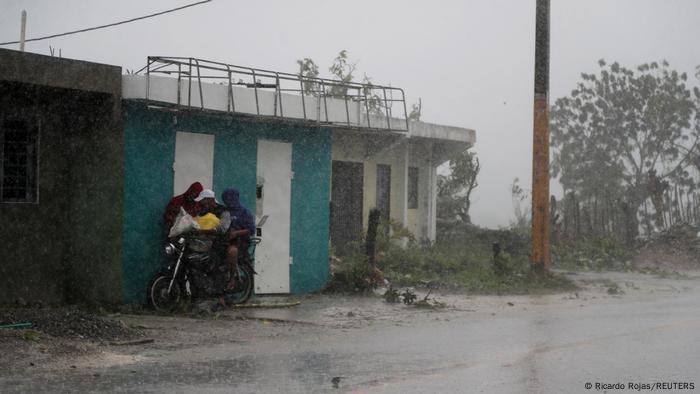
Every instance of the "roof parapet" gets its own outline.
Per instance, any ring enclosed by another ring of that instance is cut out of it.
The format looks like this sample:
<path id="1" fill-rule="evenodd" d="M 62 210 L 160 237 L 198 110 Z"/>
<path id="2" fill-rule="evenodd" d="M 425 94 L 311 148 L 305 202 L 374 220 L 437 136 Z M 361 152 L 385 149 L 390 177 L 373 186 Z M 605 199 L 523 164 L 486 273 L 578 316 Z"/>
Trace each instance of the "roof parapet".
<path id="1" fill-rule="evenodd" d="M 205 109 L 231 113 L 309 121 L 332 127 L 355 128 L 383 131 L 404 132 L 409 131 L 409 124 L 404 91 L 395 87 L 302 76 L 288 73 L 245 67 L 188 57 L 174 57 L 150 56 L 146 66 L 135 75 L 125 77 L 125 98 L 138 98 L 186 109 Z M 139 77 L 145 78 L 145 92 L 137 86 Z"/>

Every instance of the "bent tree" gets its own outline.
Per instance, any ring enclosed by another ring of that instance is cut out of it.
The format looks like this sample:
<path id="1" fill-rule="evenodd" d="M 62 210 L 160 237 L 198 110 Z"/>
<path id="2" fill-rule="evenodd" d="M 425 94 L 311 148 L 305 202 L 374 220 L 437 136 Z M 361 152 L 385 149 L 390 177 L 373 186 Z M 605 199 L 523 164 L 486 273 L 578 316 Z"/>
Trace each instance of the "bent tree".
<path id="1" fill-rule="evenodd" d="M 583 213 L 588 229 L 610 230 L 610 218 L 619 217 L 625 238 L 629 241 L 638 234 L 640 214 L 647 226 L 651 229 L 651 218 L 658 227 L 664 227 L 664 197 L 679 189 L 686 193 L 694 193 L 696 182 L 694 174 L 689 171 L 698 157 L 700 134 L 700 93 L 696 87 L 691 91 L 687 85 L 687 75 L 670 69 L 667 62 L 643 64 L 632 70 L 615 63 L 609 64 L 600 59 L 598 74 L 582 74 L 582 79 L 567 97 L 557 99 L 551 110 L 552 178 L 559 178 L 566 195 L 588 207 Z"/>
<path id="2" fill-rule="evenodd" d="M 471 224 L 470 210 L 471 206 L 471 194 L 478 185 L 477 178 L 481 169 L 481 165 L 476 153 L 468 150 L 466 150 L 455 155 L 449 162 L 450 171 L 449 175 L 439 175 L 437 182 L 438 193 L 437 210 L 437 215 L 439 219 L 453 220 L 457 220 L 463 223 Z"/>

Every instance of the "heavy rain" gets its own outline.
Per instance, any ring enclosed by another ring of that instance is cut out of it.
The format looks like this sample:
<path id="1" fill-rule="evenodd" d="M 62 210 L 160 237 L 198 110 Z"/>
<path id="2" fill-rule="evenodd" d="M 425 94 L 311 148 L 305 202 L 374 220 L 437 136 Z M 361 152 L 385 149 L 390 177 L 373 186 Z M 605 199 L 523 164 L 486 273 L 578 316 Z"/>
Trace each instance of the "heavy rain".
<path id="1" fill-rule="evenodd" d="M 319 0 L 244 2 L 220 0 L 92 1 L 0 0 L 0 393 L 473 393 L 700 392 L 700 52 L 695 49 L 700 32 L 700 2 L 689 0 L 516 0 L 325 2 Z"/>

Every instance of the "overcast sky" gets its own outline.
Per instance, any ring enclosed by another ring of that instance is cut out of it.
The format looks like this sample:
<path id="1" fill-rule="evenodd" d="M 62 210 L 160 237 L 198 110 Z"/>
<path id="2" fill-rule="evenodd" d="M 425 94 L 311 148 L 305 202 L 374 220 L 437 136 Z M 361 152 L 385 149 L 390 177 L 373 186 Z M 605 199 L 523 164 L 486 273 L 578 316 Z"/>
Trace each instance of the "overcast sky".
<path id="1" fill-rule="evenodd" d="M 241 1 L 215 0 L 210 3 L 147 20 L 78 35 L 27 44 L 26 51 L 49 54 L 49 45 L 62 49 L 62 56 L 117 65 L 134 70 L 144 66 L 148 55 L 190 56 L 261 68 L 296 72 L 295 59 L 311 57 L 326 71 L 338 51 L 345 48 L 352 59 L 358 61 L 358 71 L 370 75 L 375 83 L 402 87 L 408 93 L 409 103 L 422 97 L 424 121 L 477 129 L 476 150 L 483 166 L 471 213 L 476 224 L 494 227 L 507 225 L 513 214 L 509 185 L 517 176 L 525 189 L 531 188 L 531 154 L 535 0 L 385 1 L 378 0 L 330 1 Z M 551 0 L 551 28 L 550 103 L 571 91 L 582 73 L 596 71 L 599 58 L 632 66 L 664 58 L 674 68 L 691 74 L 700 61 L 700 0 Z M 188 4 L 196 0 L 151 0 L 0 0 L 0 41 L 19 39 L 21 9 L 28 10 L 28 38 L 113 22 Z"/>

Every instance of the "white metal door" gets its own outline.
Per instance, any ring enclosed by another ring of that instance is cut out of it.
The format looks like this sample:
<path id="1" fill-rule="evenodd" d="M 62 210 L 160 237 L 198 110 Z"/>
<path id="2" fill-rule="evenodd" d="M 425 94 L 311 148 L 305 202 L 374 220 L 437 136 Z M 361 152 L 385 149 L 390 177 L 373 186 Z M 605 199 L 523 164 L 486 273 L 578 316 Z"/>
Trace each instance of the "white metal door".
<path id="1" fill-rule="evenodd" d="M 264 140 L 258 140 L 257 165 L 257 172 L 258 186 L 262 186 L 260 198 L 257 203 L 263 205 L 256 210 L 261 217 L 267 214 L 268 218 L 261 230 L 262 241 L 256 249 L 256 294 L 290 293 L 289 266 L 292 262 L 290 255 L 290 227 L 291 195 L 291 181 L 293 174 L 291 170 L 292 144 L 283 142 Z"/>
<path id="2" fill-rule="evenodd" d="M 174 175 L 174 195 L 178 195 L 184 192 L 193 182 L 201 182 L 204 188 L 212 188 L 213 184 L 214 135 L 184 132 L 176 132 L 175 161 L 173 165 Z"/>

